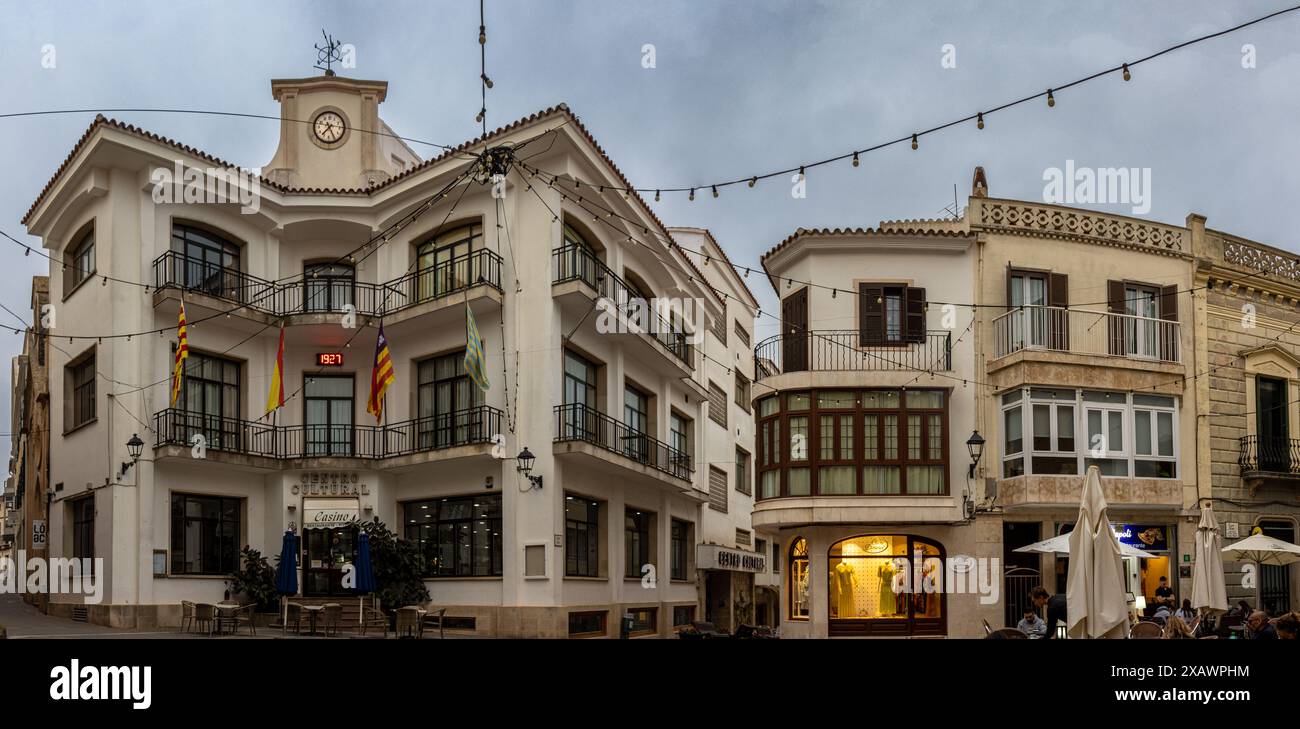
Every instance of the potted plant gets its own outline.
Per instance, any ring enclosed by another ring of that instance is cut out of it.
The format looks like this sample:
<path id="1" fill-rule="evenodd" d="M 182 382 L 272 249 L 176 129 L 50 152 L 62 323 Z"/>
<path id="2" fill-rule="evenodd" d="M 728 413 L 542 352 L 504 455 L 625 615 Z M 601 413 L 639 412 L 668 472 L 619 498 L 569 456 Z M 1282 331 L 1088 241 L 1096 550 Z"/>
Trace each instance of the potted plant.
<path id="1" fill-rule="evenodd" d="M 258 550 L 245 546 L 240 553 L 240 569 L 232 574 L 228 582 L 227 597 L 234 596 L 240 604 L 255 603 L 257 612 L 276 612 L 278 608 L 278 597 L 275 587 L 275 570 Z"/>
<path id="2" fill-rule="evenodd" d="M 424 606 L 432 598 L 424 582 L 425 560 L 418 546 L 414 543 L 400 538 L 376 517 L 372 521 L 355 523 L 359 529 L 368 535 L 371 549 L 371 561 L 377 588 L 374 594 L 389 616 L 391 625 L 395 630 L 396 609 L 408 605 Z"/>

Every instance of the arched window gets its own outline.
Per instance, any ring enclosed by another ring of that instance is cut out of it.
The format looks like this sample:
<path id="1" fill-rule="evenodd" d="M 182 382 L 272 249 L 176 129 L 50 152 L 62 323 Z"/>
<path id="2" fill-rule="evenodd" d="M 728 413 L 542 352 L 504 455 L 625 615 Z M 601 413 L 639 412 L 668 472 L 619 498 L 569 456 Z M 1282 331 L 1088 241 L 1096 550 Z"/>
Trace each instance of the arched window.
<path id="1" fill-rule="evenodd" d="M 417 297 L 420 301 L 445 295 L 468 286 L 478 278 L 472 252 L 483 247 L 482 226 L 478 224 L 468 224 L 442 231 L 419 245 L 417 249 L 418 271 Z"/>
<path id="2" fill-rule="evenodd" d="M 199 291 L 212 296 L 243 301 L 245 288 L 241 285 L 240 268 L 240 249 L 237 244 L 212 231 L 178 223 L 173 225 L 171 241 L 171 250 L 181 255 L 181 263 L 183 270 L 181 283 L 186 289 Z"/>
<path id="3" fill-rule="evenodd" d="M 919 537 L 886 534 L 859 536 L 836 542 L 829 550 L 828 610 L 831 635 L 941 635 L 945 633 L 944 552 L 937 543 Z"/>
<path id="4" fill-rule="evenodd" d="M 789 556 L 789 568 L 790 602 L 789 619 L 796 620 L 806 620 L 810 617 L 809 602 L 809 570 L 808 547 L 806 539 L 798 536 L 791 545 Z"/>

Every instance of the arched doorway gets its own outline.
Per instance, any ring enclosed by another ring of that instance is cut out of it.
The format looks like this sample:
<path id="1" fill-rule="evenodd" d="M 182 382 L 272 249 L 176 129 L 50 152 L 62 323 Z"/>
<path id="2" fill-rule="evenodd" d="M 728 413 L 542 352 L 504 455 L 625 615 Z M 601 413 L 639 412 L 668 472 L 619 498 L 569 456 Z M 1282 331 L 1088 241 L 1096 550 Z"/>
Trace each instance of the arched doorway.
<path id="1" fill-rule="evenodd" d="M 942 546 L 932 540 L 906 535 L 883 534 L 853 537 L 832 544 L 829 551 L 828 609 L 829 635 L 917 635 L 946 635 L 946 598 L 943 590 L 944 568 L 944 552 Z"/>

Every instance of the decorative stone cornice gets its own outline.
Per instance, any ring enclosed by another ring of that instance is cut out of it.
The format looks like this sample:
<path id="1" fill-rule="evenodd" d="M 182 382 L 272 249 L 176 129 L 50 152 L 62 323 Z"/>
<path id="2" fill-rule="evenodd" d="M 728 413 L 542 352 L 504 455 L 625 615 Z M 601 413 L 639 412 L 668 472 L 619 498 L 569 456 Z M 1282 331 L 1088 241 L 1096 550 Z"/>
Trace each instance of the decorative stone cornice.
<path id="1" fill-rule="evenodd" d="M 990 200 L 971 201 L 979 210 L 972 225 L 1004 233 L 1074 240 L 1099 244 L 1134 248 L 1165 254 L 1177 255 L 1187 250 L 1187 232 L 1184 228 L 1141 221 L 1135 219 L 1090 212 L 1085 210 L 1016 201 Z"/>
<path id="2" fill-rule="evenodd" d="M 1300 258 L 1280 251 L 1270 250 L 1239 241 L 1223 239 L 1224 260 L 1227 263 L 1262 272 L 1272 276 L 1278 276 L 1300 282 Z"/>

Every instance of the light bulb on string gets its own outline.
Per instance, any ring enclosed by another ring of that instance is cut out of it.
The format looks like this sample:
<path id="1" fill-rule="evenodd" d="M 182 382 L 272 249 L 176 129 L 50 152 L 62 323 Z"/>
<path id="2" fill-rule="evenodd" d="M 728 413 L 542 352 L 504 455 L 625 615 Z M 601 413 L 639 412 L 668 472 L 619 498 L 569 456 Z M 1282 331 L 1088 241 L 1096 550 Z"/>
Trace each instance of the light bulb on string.
<path id="1" fill-rule="evenodd" d="M 718 198 L 719 197 L 719 193 L 715 184 L 713 187 L 712 185 L 712 194 L 714 198 Z"/>
<path id="2" fill-rule="evenodd" d="M 852 166 L 857 168 L 860 164 L 858 152 L 854 151 L 852 159 Z"/>
<path id="3" fill-rule="evenodd" d="M 1048 89 L 1047 94 L 1047 103 L 1048 107 L 1055 107 L 1055 101 L 1052 89 Z"/>
<path id="4" fill-rule="evenodd" d="M 913 150 L 917 150 L 919 145 L 918 144 L 918 139 L 917 134 L 913 133 L 911 140 L 911 147 Z"/>
<path id="5" fill-rule="evenodd" d="M 661 198 L 660 191 L 661 190 L 656 190 L 655 195 L 655 202 L 659 202 Z"/>
<path id="6" fill-rule="evenodd" d="M 694 201 L 695 197 L 695 191 L 693 187 L 690 191 L 688 200 L 689 199 L 690 201 Z"/>
<path id="7" fill-rule="evenodd" d="M 977 129 L 984 130 L 984 123 L 983 116 L 982 112 L 977 114 Z"/>
<path id="8" fill-rule="evenodd" d="M 1122 64 L 1123 79 L 1126 81 L 1131 81 L 1131 74 L 1127 63 Z"/>
<path id="9" fill-rule="evenodd" d="M 754 187 L 757 181 L 757 177 L 751 177 L 751 178 L 748 183 L 748 185 L 750 188 Z"/>

